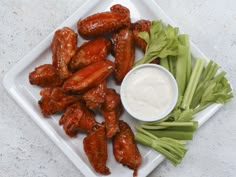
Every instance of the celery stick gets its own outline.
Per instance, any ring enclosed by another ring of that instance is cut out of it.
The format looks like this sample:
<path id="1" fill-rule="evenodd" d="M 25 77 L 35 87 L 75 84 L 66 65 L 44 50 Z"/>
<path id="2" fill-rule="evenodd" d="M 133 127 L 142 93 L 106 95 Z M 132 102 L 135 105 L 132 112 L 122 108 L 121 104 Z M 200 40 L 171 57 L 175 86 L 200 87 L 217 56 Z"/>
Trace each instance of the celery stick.
<path id="1" fill-rule="evenodd" d="M 205 76 L 204 80 L 208 80 L 212 79 L 215 75 L 217 71 L 219 68 L 219 66 L 215 63 L 214 62 L 210 69 L 207 75 Z"/>
<path id="2" fill-rule="evenodd" d="M 219 82 L 220 81 L 225 77 L 226 73 L 225 71 L 221 71 L 214 79 L 215 82 Z"/>
<path id="3" fill-rule="evenodd" d="M 202 80 L 198 85 L 195 92 L 191 103 L 190 108 L 196 108 L 200 103 L 200 99 L 201 101 L 202 95 L 203 93 L 206 88 L 207 86 L 208 88 L 209 80 L 210 80 L 214 77 L 218 69 L 219 68 L 217 64 L 212 61 L 210 61 L 207 65 L 204 71 L 202 76 Z"/>
<path id="4" fill-rule="evenodd" d="M 227 80 L 224 76 L 225 73 L 223 72 L 218 75 L 212 80 L 209 83 L 207 88 L 204 92 L 201 101 L 200 106 L 203 106 L 210 103 L 222 103 L 222 104 L 227 102 L 233 97 L 232 90 L 232 89 Z"/>
<path id="5" fill-rule="evenodd" d="M 218 66 L 218 65 L 212 62 L 210 62 L 207 66 L 205 70 L 206 72 L 203 73 L 203 77 L 202 81 L 198 84 L 197 88 L 194 94 L 192 102 L 190 106 L 191 108 L 195 108 L 198 104 L 199 106 L 200 101 L 202 97 L 202 95 L 204 91 L 208 86 L 209 82 L 212 78 L 214 78 L 215 75 L 219 67 Z"/>
<path id="6" fill-rule="evenodd" d="M 187 110 L 183 110 L 180 114 L 176 120 L 176 121 L 181 122 L 191 121 L 193 118 L 193 111 L 190 109 L 185 109 Z"/>
<path id="7" fill-rule="evenodd" d="M 195 113 L 193 114 L 196 114 L 201 111 L 205 109 L 206 108 L 212 104 L 210 103 L 207 104 L 198 106 L 199 107 L 195 108 L 193 112 Z"/>
<path id="8" fill-rule="evenodd" d="M 188 35 L 179 35 L 178 38 L 180 44 L 179 45 L 178 55 L 176 63 L 176 79 L 178 86 L 179 92 L 179 96 L 185 95 L 184 94 L 191 72 L 191 55 L 190 51 L 189 40 Z"/>
<path id="9" fill-rule="evenodd" d="M 167 69 L 169 72 L 170 70 L 168 60 L 167 58 L 161 58 L 160 61 L 160 65 Z"/>
<path id="10" fill-rule="evenodd" d="M 173 121 L 175 122 L 162 122 L 158 123 L 158 126 L 167 127 L 180 127 L 193 126 L 193 122 L 189 121 L 191 122 L 179 122 Z M 141 127 L 147 129 L 156 129 L 156 125 L 148 125 L 140 124 Z"/>
<path id="11" fill-rule="evenodd" d="M 173 138 L 179 140 L 192 140 L 193 136 L 193 132 L 191 131 L 184 131 L 168 130 L 149 130 L 149 132 L 158 137 L 166 137 Z"/>
<path id="12" fill-rule="evenodd" d="M 141 128 L 147 130 L 161 130 L 165 129 L 178 130 L 185 130 L 194 131 L 196 130 L 198 125 L 197 122 L 193 121 L 183 122 L 179 122 L 173 121 L 175 122 L 160 122 L 159 124 L 155 125 L 141 124 L 137 125 L 136 129 L 137 128 Z"/>
<path id="13" fill-rule="evenodd" d="M 193 131 L 197 130 L 198 126 L 198 122 L 196 121 L 190 121 L 192 122 L 192 126 L 188 126 L 178 127 L 169 127 L 166 129 L 164 130 L 170 130 L 185 131 Z"/>
<path id="14" fill-rule="evenodd" d="M 179 39 L 178 37 L 180 43 L 186 47 L 186 55 L 185 53 L 186 57 L 185 55 L 186 59 L 186 64 L 187 62 L 186 67 L 187 74 L 186 77 L 186 84 L 187 84 L 189 80 L 191 75 L 192 65 L 192 61 L 190 48 L 189 37 L 189 36 L 185 34 L 183 35 L 179 35 Z"/>
<path id="15" fill-rule="evenodd" d="M 174 56 L 168 56 L 169 70 L 172 74 L 175 78 L 175 69 L 176 57 Z"/>
<path id="16" fill-rule="evenodd" d="M 211 59 L 209 63 L 208 61 L 208 63 L 204 70 L 203 74 L 203 78 L 206 78 L 206 75 L 209 73 L 210 69 L 211 68 L 212 68 L 213 61 Z"/>
<path id="17" fill-rule="evenodd" d="M 159 138 L 150 133 L 145 130 L 141 128 L 137 127 L 137 132 L 135 136 L 135 140 L 140 143 L 150 147 L 164 155 L 173 165 L 177 165 L 177 164 L 181 163 L 182 160 L 186 152 L 186 150 L 182 141 L 180 141 L 170 138 Z"/>
<path id="18" fill-rule="evenodd" d="M 199 86 L 198 92 L 197 90 L 196 93 L 194 95 L 191 103 L 190 106 L 191 109 L 195 109 L 200 103 L 200 101 L 202 97 L 202 95 L 205 89 L 203 84 L 200 88 Z"/>
<path id="19" fill-rule="evenodd" d="M 186 85 L 186 78 L 187 80 L 186 75 L 187 71 L 186 70 L 187 66 L 186 59 L 186 54 L 187 50 L 185 46 L 179 45 L 179 52 L 176 63 L 176 80 L 178 85 L 179 95 L 180 96 L 182 96 L 184 93 Z"/>
<path id="20" fill-rule="evenodd" d="M 202 71 L 204 67 L 205 60 L 203 59 L 196 59 L 196 62 L 194 67 L 187 87 L 185 92 L 183 100 L 181 106 L 184 109 L 189 108 L 195 91 L 199 80 L 202 73 Z"/>
<path id="21" fill-rule="evenodd" d="M 141 128 L 148 129 L 158 130 L 161 129 L 165 129 L 168 127 L 166 126 L 153 125 L 149 125 L 139 124 L 141 125 L 137 125 L 141 127 Z"/>

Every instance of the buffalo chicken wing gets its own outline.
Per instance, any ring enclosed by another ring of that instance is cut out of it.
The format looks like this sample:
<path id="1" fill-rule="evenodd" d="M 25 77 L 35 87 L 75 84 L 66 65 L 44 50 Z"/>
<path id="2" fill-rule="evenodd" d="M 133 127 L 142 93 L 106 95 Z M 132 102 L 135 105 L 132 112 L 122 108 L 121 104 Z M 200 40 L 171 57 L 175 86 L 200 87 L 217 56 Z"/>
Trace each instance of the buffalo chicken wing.
<path id="1" fill-rule="evenodd" d="M 106 82 L 105 80 L 97 86 L 91 89 L 84 93 L 86 94 L 83 95 L 83 99 L 85 102 L 87 107 L 93 110 L 100 108 L 105 99 L 106 91 L 107 87 L 106 86 Z"/>
<path id="2" fill-rule="evenodd" d="M 61 118 L 59 122 L 59 125 L 63 125 L 63 128 L 68 136 L 72 137 L 76 136 L 77 132 L 80 130 L 87 132 L 88 131 L 98 123 L 95 121 L 95 117 L 94 113 L 87 108 L 82 104 L 78 102 L 77 102 L 67 108 L 65 112 Z"/>
<path id="3" fill-rule="evenodd" d="M 29 80 L 32 85 L 36 85 L 42 87 L 54 87 L 61 86 L 63 84 L 63 80 L 59 75 L 55 67 L 50 64 L 43 64 L 45 65 L 41 65 L 35 68 L 36 69 L 29 74 Z"/>
<path id="4" fill-rule="evenodd" d="M 142 158 L 137 146 L 135 142 L 134 135 L 131 129 L 128 124 L 123 121 L 119 121 L 120 132 L 118 132 L 115 136 L 113 140 L 113 153 L 115 157 L 116 160 L 124 165 L 130 167 L 128 168 L 134 169 L 134 171 L 133 176 L 137 176 L 138 169 L 142 161 Z"/>
<path id="5" fill-rule="evenodd" d="M 107 138 L 111 138 L 112 137 L 118 132 L 119 132 L 119 118 L 123 111 L 123 107 L 121 103 L 120 96 L 114 89 L 107 89 L 106 93 L 105 100 L 101 109 L 102 114 L 105 120 L 106 134 Z"/>
<path id="6" fill-rule="evenodd" d="M 74 92 L 72 93 L 79 92 L 83 92 L 88 90 L 96 86 L 106 79 L 113 70 L 114 67 L 112 62 L 109 60 L 103 60 L 105 61 L 100 61 L 87 66 L 88 67 L 83 68 L 80 70 L 76 72 L 68 79 L 64 82 L 63 86 L 63 90 L 67 92 Z"/>
<path id="7" fill-rule="evenodd" d="M 111 6 L 111 11 L 103 12 L 94 14 L 89 16 L 84 19 L 79 20 L 78 24 L 77 22 L 78 32 L 83 36 L 88 37 L 92 37 L 105 34 L 107 33 L 111 33 L 120 29 L 127 26 L 130 26 L 130 18 L 129 14 L 120 12 L 117 7 L 113 8 Z M 124 6 L 123 9 L 125 8 Z"/>
<path id="8" fill-rule="evenodd" d="M 57 88 L 46 88 L 40 92 L 41 97 L 42 96 L 38 103 L 44 116 L 46 117 L 55 113 L 60 112 L 64 110 L 70 105 L 76 102 L 81 99 L 80 97 L 73 95 L 69 95 L 65 94 L 61 88 L 55 87 Z"/>
<path id="9" fill-rule="evenodd" d="M 65 28 L 56 31 L 51 45 L 52 54 L 53 66 L 57 69 L 59 74 L 62 79 L 68 78 L 70 75 L 71 74 L 68 68 L 69 63 L 72 57 L 76 54 L 77 48 L 77 34 L 71 29 L 67 27 L 63 27 Z"/>
<path id="10" fill-rule="evenodd" d="M 106 165 L 107 160 L 108 156 L 107 151 L 107 145 L 105 129 L 103 125 L 98 125 L 93 128 L 93 129 L 89 131 L 88 135 L 84 138 L 83 142 L 84 150 L 87 156 L 89 161 L 95 170 L 97 172 L 106 175 L 110 174 L 110 170 L 109 169 Z"/>
<path id="11" fill-rule="evenodd" d="M 113 34 L 114 45 L 115 67 L 114 73 L 117 84 L 120 84 L 125 76 L 132 67 L 134 63 L 135 55 L 135 51 L 134 44 L 133 35 L 132 31 L 129 30 L 129 28 L 124 28 Z"/>
<path id="12" fill-rule="evenodd" d="M 100 37 L 90 41 L 86 42 L 80 46 L 76 54 L 72 59 L 70 63 L 70 69 L 73 71 L 75 71 L 84 67 L 92 63 L 96 63 L 94 62 L 105 60 L 106 56 L 107 56 L 109 51 L 111 48 L 111 42 L 109 39 L 103 38 Z"/>

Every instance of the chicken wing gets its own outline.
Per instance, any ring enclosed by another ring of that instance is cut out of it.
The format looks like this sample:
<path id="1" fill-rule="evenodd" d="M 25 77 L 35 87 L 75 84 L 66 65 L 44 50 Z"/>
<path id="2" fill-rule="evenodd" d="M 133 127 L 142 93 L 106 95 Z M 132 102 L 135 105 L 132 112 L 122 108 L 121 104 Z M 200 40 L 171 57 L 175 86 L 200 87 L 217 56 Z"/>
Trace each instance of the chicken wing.
<path id="1" fill-rule="evenodd" d="M 143 31 L 150 32 L 151 22 L 152 21 L 141 19 L 143 20 L 140 20 L 136 21 L 133 25 L 133 32 L 135 44 L 142 49 L 143 52 L 147 51 L 146 50 L 146 45 L 147 45 L 146 41 L 141 38 L 138 36 L 139 32 L 145 32 Z"/>
<path id="2" fill-rule="evenodd" d="M 105 129 L 103 125 L 98 125 L 98 126 L 93 128 L 88 134 L 83 141 L 84 150 L 91 164 L 95 170 L 97 172 L 106 175 L 110 174 L 110 170 L 109 169 L 106 165 L 107 157 L 108 159 L 107 149 L 107 145 L 106 138 Z"/>
<path id="3" fill-rule="evenodd" d="M 102 104 L 105 100 L 106 90 L 107 89 L 106 85 L 106 81 L 105 80 L 97 86 L 91 89 L 84 93 L 83 98 L 85 102 L 87 107 L 93 110 L 100 108 Z"/>
<path id="4" fill-rule="evenodd" d="M 129 28 L 124 28 L 113 34 L 114 45 L 115 67 L 114 73 L 117 84 L 120 84 L 125 76 L 132 67 L 134 63 L 135 55 L 135 51 L 134 44 L 133 35 L 132 31 L 129 30 Z"/>
<path id="5" fill-rule="evenodd" d="M 61 88 L 55 87 L 57 88 L 46 88 L 40 92 L 41 97 L 42 96 L 38 103 L 44 116 L 46 117 L 55 113 L 60 112 L 64 110 L 70 105 L 82 99 L 80 97 L 73 95 L 69 95 L 65 94 Z"/>
<path id="6" fill-rule="evenodd" d="M 108 77 L 111 72 L 112 72 L 114 67 L 112 62 L 109 60 L 103 60 L 105 61 L 100 61 L 87 66 L 88 67 L 83 68 L 75 73 L 68 79 L 64 82 L 63 86 L 63 90 L 67 92 L 82 92 L 86 91 L 99 84 Z"/>
<path id="7" fill-rule="evenodd" d="M 50 64 L 43 64 L 45 65 L 41 65 L 35 68 L 35 70 L 30 73 L 29 76 L 29 81 L 32 85 L 36 85 L 42 87 L 54 87 L 61 86 L 63 84 L 63 80 L 59 75 L 55 67 Z"/>
<path id="8" fill-rule="evenodd" d="M 94 14 L 89 16 L 84 19 L 79 20 L 78 24 L 77 22 L 78 31 L 82 36 L 89 37 L 93 37 L 98 35 L 102 35 L 104 34 L 113 32 L 119 29 L 130 25 L 130 16 L 125 13 L 121 13 L 111 9 L 111 11 L 103 12 Z"/>
<path id="9" fill-rule="evenodd" d="M 118 132 L 115 136 L 113 140 L 113 153 L 115 157 L 116 161 L 117 161 L 130 168 L 135 170 L 134 171 L 133 176 L 137 176 L 138 169 L 142 161 L 142 158 L 137 146 L 135 142 L 134 135 L 131 129 L 128 124 L 123 121 L 119 121 L 120 132 Z"/>
<path id="10" fill-rule="evenodd" d="M 101 109 L 101 112 L 105 120 L 106 134 L 107 138 L 111 138 L 112 137 L 118 132 L 119 132 L 119 118 L 120 116 L 123 112 L 123 107 L 121 103 L 120 96 L 114 89 L 107 89 L 106 93 L 105 100 Z"/>
<path id="11" fill-rule="evenodd" d="M 70 75 L 71 74 L 69 70 L 68 71 L 68 66 L 71 59 L 76 53 L 77 49 L 77 34 L 71 29 L 67 27 L 63 27 L 65 28 L 56 31 L 51 45 L 53 65 L 58 71 L 59 74 L 62 79 L 68 78 Z"/>
<path id="12" fill-rule="evenodd" d="M 59 122 L 59 125 L 63 125 L 63 128 L 67 135 L 71 137 L 75 137 L 79 130 L 81 130 L 86 132 L 88 131 L 98 123 L 95 121 L 95 117 L 94 113 L 87 108 L 82 104 L 78 102 L 77 102 L 67 108 L 65 112 L 61 118 Z"/>
<path id="13" fill-rule="evenodd" d="M 70 63 L 70 69 L 73 71 L 75 71 L 84 67 L 92 63 L 94 63 L 98 61 L 104 60 L 111 48 L 111 41 L 105 38 L 100 38 L 102 37 L 86 42 L 80 47 L 79 48 L 76 54 L 72 59 Z"/>

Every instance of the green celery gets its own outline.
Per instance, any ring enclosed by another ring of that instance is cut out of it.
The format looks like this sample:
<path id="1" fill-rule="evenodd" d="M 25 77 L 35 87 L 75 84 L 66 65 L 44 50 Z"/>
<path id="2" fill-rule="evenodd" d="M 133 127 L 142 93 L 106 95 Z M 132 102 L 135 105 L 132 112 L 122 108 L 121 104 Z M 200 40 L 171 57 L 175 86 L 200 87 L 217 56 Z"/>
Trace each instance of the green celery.
<path id="1" fill-rule="evenodd" d="M 204 92 L 206 85 L 207 87 L 207 82 L 213 78 L 214 78 L 215 75 L 219 67 L 217 64 L 212 61 L 210 61 L 206 67 L 203 73 L 202 79 L 200 83 L 199 83 L 197 87 L 194 95 L 193 102 L 197 102 L 197 104 L 199 100 L 194 100 L 195 97 L 196 99 L 202 96 L 203 90 Z"/>
<path id="2" fill-rule="evenodd" d="M 169 72 L 170 71 L 175 78 L 176 74 L 174 73 L 176 73 L 175 69 L 177 68 L 175 68 L 176 62 L 176 57 L 174 56 L 168 56 Z"/>
<path id="3" fill-rule="evenodd" d="M 201 75 L 204 67 L 205 61 L 204 59 L 196 59 L 196 62 L 191 75 L 188 85 L 184 94 L 183 100 L 181 106 L 184 109 L 189 108 L 195 91 Z"/>
<path id="4" fill-rule="evenodd" d="M 184 131 L 170 130 L 166 129 L 168 130 L 149 130 L 149 132 L 158 137 L 166 137 L 173 138 L 179 140 L 192 140 L 193 136 L 193 131 Z"/>
<path id="5" fill-rule="evenodd" d="M 176 80 L 178 85 L 179 95 L 180 96 L 184 95 L 185 90 L 187 85 L 187 83 L 190 77 L 191 71 L 191 57 L 189 41 L 188 35 L 183 34 L 178 36 L 179 45 L 178 48 L 178 54 L 176 64 Z"/>
<path id="6" fill-rule="evenodd" d="M 141 32 L 139 33 L 139 37 L 140 37 L 146 41 L 147 43 L 146 51 L 143 58 L 138 61 L 134 64 L 134 67 L 138 65 L 152 62 L 154 59 L 159 58 L 165 58 L 168 56 L 176 56 L 178 53 L 178 42 L 177 38 L 178 28 L 173 28 L 172 26 L 168 25 L 167 27 L 163 27 L 163 26 L 161 21 L 152 21 L 152 24 L 150 28 L 150 33 L 146 32 Z"/>
<path id="7" fill-rule="evenodd" d="M 205 72 L 204 70 L 203 77 L 201 83 L 199 83 L 196 91 L 194 95 L 194 97 L 190 106 L 191 108 L 195 108 L 198 109 L 194 111 L 194 112 L 202 110 L 205 106 L 206 105 L 214 103 L 224 103 L 231 99 L 232 98 L 232 94 L 230 94 L 232 91 L 230 86 L 225 78 L 225 74 L 226 74 L 224 71 L 220 72 L 216 77 L 215 75 L 219 68 L 217 64 L 212 61 L 210 61 L 206 67 Z M 222 80 L 226 80 L 225 84 L 223 86 L 222 84 Z M 196 106 L 200 105 L 200 107 Z"/>
<path id="8" fill-rule="evenodd" d="M 182 110 L 182 111 L 177 118 L 176 121 L 181 122 L 192 121 L 193 119 L 193 111 L 190 109 L 184 109 L 186 110 Z"/>
<path id="9" fill-rule="evenodd" d="M 152 130 L 167 129 L 171 128 L 173 130 L 178 130 L 179 128 L 179 127 L 183 129 L 194 130 L 192 131 L 196 130 L 197 126 L 197 122 L 196 121 L 180 122 L 172 121 L 174 122 L 169 122 L 163 121 L 165 122 L 159 122 L 156 124 L 147 124 L 143 123 L 138 125 L 137 127 L 140 127 L 146 130 Z"/>
<path id="10" fill-rule="evenodd" d="M 155 136 L 147 131 L 139 127 L 136 127 L 137 131 L 136 135 L 135 136 L 135 140 L 140 143 L 150 147 L 154 149 L 164 155 L 172 164 L 176 165 L 180 163 L 181 163 L 182 160 L 187 150 L 186 150 L 184 146 L 183 141 L 179 141 L 171 138 L 165 138 L 167 137 L 161 138 L 159 138 Z"/>
<path id="11" fill-rule="evenodd" d="M 170 71 L 176 79 L 179 90 L 179 97 L 174 110 L 160 121 L 148 122 L 142 122 L 136 126 L 137 133 L 135 135 L 136 141 L 154 149 L 162 154 L 175 165 L 179 164 L 183 158 L 186 152 L 185 145 L 185 141 L 180 140 L 191 140 L 194 132 L 198 127 L 198 122 L 194 120 L 195 114 L 214 103 L 227 103 L 233 96 L 232 89 L 225 76 L 226 72 L 221 72 L 217 75 L 219 67 L 215 62 L 211 61 L 205 66 L 205 59 L 196 59 L 192 70 L 192 60 L 188 35 L 178 35 L 178 28 L 174 28 L 171 26 L 164 27 L 160 21 L 153 21 L 151 26 L 150 33 L 146 32 L 140 32 L 139 36 L 147 42 L 146 52 L 141 60 L 135 63 L 135 67 L 140 64 L 149 63 L 156 58 L 160 58 L 160 64 Z"/>
<path id="12" fill-rule="evenodd" d="M 170 68 L 169 66 L 168 59 L 167 58 L 163 58 L 161 59 L 160 60 L 160 65 L 167 69 L 169 72 Z"/>

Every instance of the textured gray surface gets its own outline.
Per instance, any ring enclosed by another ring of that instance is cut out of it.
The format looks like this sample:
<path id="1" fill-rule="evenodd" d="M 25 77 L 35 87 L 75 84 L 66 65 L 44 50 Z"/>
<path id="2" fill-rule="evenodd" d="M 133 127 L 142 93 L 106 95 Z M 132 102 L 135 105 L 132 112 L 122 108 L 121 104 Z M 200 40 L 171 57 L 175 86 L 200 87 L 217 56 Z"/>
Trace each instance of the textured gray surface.
<path id="1" fill-rule="evenodd" d="M 17 177 L 21 176 L 30 177 L 68 177 L 83 176 L 64 155 L 38 127 L 19 107 L 5 92 L 2 85 L 0 85 L 0 177 Z M 228 77 L 235 89 L 236 85 L 236 6 L 236 1 L 232 0 L 175 0 L 156 0 L 163 9 L 178 25 L 181 30 L 189 34 L 193 42 L 210 58 L 214 59 L 228 73 Z M 26 54 L 69 16 L 80 6 L 83 0 L 37 0 L 33 1 L 27 0 L 0 0 L 0 75 L 0 81 L 7 71 L 20 59 Z M 235 151 L 236 143 L 236 102 L 235 99 L 226 105 L 196 133 L 193 141 L 188 144 L 189 150 L 182 164 L 177 167 L 173 167 L 169 162 L 165 161 L 150 174 L 150 177 L 222 177 L 234 177 L 236 170 L 236 155 Z"/>

